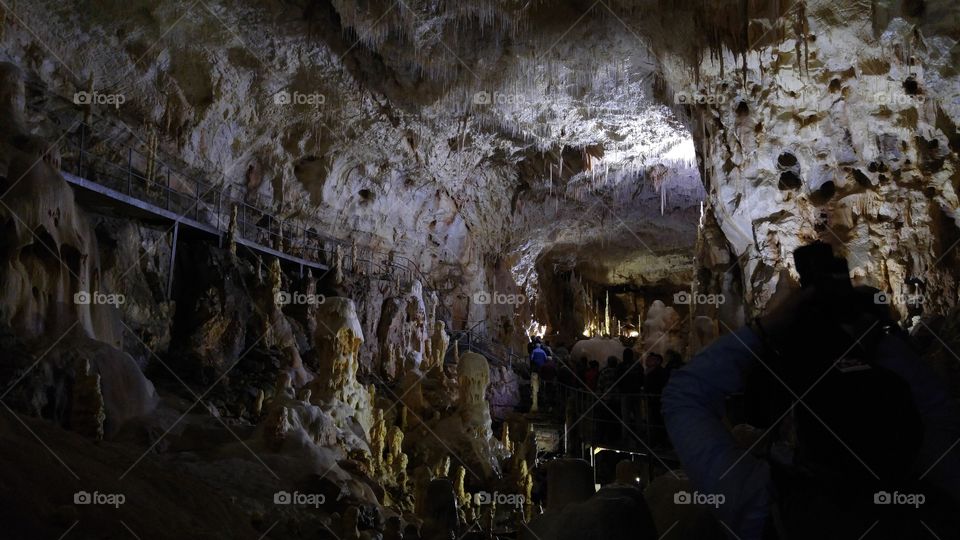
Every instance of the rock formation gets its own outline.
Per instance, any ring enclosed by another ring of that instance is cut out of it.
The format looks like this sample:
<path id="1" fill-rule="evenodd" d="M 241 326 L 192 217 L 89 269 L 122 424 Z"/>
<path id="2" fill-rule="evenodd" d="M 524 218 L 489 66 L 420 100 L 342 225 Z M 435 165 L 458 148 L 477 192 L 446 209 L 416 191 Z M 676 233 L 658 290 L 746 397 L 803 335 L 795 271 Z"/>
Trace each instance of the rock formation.
<path id="1" fill-rule="evenodd" d="M 619 484 L 594 492 L 593 470 L 583 461 L 555 460 L 541 493 L 544 454 L 529 414 L 553 382 L 547 372 L 528 387 L 527 343 L 533 335 L 550 342 L 557 359 L 606 361 L 627 349 L 688 357 L 762 312 L 798 285 L 792 250 L 815 239 L 825 241 L 847 259 L 854 283 L 877 287 L 927 361 L 957 396 L 960 281 L 960 6 L 951 0 L 729 2 L 675 1 L 402 2 L 143 1 L 75 3 L 35 0 L 0 5 L 0 426 L 5 533 L 22 538 L 91 537 L 116 535 L 118 521 L 142 538 L 460 538 L 467 532 L 556 538 L 664 533 L 676 516 L 681 535 L 722 533 L 700 507 L 674 508 L 669 496 L 688 484 L 663 470 L 642 495 L 624 464 Z M 129 505 L 63 504 L 93 490 L 124 492 Z M 735 435 L 755 443 L 757 432 L 740 426 Z M 579 442 L 574 433 L 568 450 L 589 453 Z"/>

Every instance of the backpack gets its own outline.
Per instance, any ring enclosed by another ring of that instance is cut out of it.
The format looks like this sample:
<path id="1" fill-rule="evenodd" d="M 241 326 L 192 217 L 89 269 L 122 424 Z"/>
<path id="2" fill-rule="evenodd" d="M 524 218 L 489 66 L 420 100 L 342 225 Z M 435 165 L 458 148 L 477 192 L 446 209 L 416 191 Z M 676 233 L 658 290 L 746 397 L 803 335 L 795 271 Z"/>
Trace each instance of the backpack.
<path id="1" fill-rule="evenodd" d="M 843 540 L 860 537 L 881 540 L 901 540 L 928 537 L 947 538 L 951 531 L 960 530 L 956 505 L 950 497 L 934 486 L 921 481 L 893 487 L 875 488 L 866 485 L 852 486 L 800 473 L 773 465 L 772 470 L 774 489 L 769 515 L 762 540 Z M 886 502 L 878 505 L 877 500 L 896 494 L 923 494 L 924 502 L 917 507 Z"/>
<path id="2" fill-rule="evenodd" d="M 541 347 L 537 346 L 531 354 L 530 358 L 532 363 L 539 367 L 546 361 L 547 357 L 546 353 Z"/>
<path id="3" fill-rule="evenodd" d="M 946 531 L 960 530 L 958 507 L 949 496 L 911 471 L 923 437 L 922 419 L 906 382 L 893 373 L 881 368 L 868 367 L 854 370 L 833 369 L 804 394 L 804 403 L 793 412 L 798 437 L 808 443 L 797 448 L 798 462 L 769 458 L 772 490 L 771 511 L 763 540 L 831 540 L 863 537 L 879 540 L 899 540 L 949 535 Z M 920 494 L 925 501 L 911 506 L 900 499 L 916 499 Z"/>

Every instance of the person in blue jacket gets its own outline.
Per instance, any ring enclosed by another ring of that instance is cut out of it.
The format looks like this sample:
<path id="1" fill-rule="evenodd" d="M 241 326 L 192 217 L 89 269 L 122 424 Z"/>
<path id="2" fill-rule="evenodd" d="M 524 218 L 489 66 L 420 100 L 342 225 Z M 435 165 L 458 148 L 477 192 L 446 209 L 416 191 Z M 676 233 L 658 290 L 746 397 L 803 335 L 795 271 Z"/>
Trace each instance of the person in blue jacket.
<path id="1" fill-rule="evenodd" d="M 672 444 L 693 486 L 715 504 L 710 508 L 734 539 L 760 539 L 957 538 L 960 531 L 960 411 L 940 380 L 925 366 L 895 324 L 871 307 L 857 308 L 873 295 L 873 290 L 859 290 L 842 294 L 843 305 L 837 305 L 815 285 L 794 293 L 779 308 L 720 338 L 695 356 L 685 368 L 674 371 L 662 396 L 662 411 Z M 766 401 L 763 412 L 774 416 L 763 437 L 747 448 L 738 445 L 724 421 L 726 397 L 743 392 L 750 394 L 752 381 L 760 381 L 761 393 L 780 396 Z M 836 317 L 838 312 L 858 313 L 850 317 Z"/>
<path id="2" fill-rule="evenodd" d="M 538 372 L 546 361 L 548 356 L 541 343 L 537 342 L 530 354 L 531 370 L 533 372 Z"/>

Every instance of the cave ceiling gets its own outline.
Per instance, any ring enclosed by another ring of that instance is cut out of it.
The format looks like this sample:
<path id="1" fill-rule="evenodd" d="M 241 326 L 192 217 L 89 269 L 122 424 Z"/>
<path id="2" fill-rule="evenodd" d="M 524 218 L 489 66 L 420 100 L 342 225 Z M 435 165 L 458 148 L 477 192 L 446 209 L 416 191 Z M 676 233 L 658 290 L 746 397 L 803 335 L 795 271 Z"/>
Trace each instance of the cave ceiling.
<path id="1" fill-rule="evenodd" d="M 29 99 L 40 101 L 85 90 L 125 96 L 121 107 L 101 107 L 97 114 L 119 118 L 125 127 L 109 134 L 111 138 L 144 141 L 157 132 L 163 149 L 218 181 L 239 185 L 250 196 L 270 201 L 284 217 L 317 220 L 331 237 L 355 238 L 374 248 L 414 255 L 425 269 L 444 263 L 462 264 L 498 256 L 576 267 L 587 261 L 599 279 L 618 283 L 651 279 L 692 252 L 702 192 L 689 131 L 673 110 L 656 97 L 663 80 L 645 34 L 646 11 L 640 3 L 592 2 L 248 1 L 91 1 L 81 10 L 60 9 L 59 3 L 43 0 L 20 6 L 18 19 L 7 29 L 16 45 L 5 52 L 33 78 Z M 626 275 L 658 260 L 661 268 L 644 277 Z M 64 127 L 48 126 L 51 136 Z"/>

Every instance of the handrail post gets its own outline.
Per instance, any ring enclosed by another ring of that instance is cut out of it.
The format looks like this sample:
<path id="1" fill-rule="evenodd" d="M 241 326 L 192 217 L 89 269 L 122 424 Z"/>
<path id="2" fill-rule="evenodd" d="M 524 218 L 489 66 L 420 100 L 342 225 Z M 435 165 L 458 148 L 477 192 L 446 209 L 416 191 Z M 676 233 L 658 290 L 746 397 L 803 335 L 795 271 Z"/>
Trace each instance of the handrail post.
<path id="1" fill-rule="evenodd" d="M 77 166 L 77 176 L 83 179 L 82 169 L 84 148 L 85 144 L 85 124 L 81 122 L 80 127 L 80 138 L 78 151 Z"/>
<path id="2" fill-rule="evenodd" d="M 166 299 L 169 300 L 172 298 L 172 288 L 174 276 L 176 260 L 177 246 L 179 227 L 179 219 L 173 223 L 174 225 L 171 246 L 171 251 L 169 265 L 169 269 L 166 293 Z"/>
<path id="3" fill-rule="evenodd" d="M 133 149 L 128 147 L 128 164 L 127 187 L 127 195 L 132 195 L 132 178 L 133 174 L 132 165 L 132 157 Z"/>
<path id="4" fill-rule="evenodd" d="M 86 175 L 95 175 L 97 166 L 96 159 L 100 159 L 119 172 L 115 174 L 104 172 L 108 176 L 98 181 L 125 193 L 129 196 L 160 206 L 184 219 L 192 214 L 198 222 L 204 213 L 201 204 L 206 204 L 206 214 L 213 212 L 214 201 L 206 201 L 207 187 L 218 189 L 215 184 L 206 185 L 202 179 L 194 178 L 195 211 L 191 212 L 186 209 L 190 179 L 180 169 L 184 191 L 177 190 L 178 206 L 176 211 L 173 206 L 173 166 L 151 156 L 148 170 L 143 177 L 133 169 L 133 155 L 146 156 L 132 146 L 127 145 L 126 182 L 122 178 L 122 166 L 119 162 L 122 146 L 116 148 L 115 160 L 91 153 L 94 162 L 85 164 L 86 147 L 89 143 L 88 122 L 79 122 L 79 133 L 69 139 L 70 145 L 77 144 L 76 176 L 84 178 L 85 166 L 92 168 Z M 349 255 L 349 265 L 356 272 L 379 273 L 406 285 L 419 280 L 426 289 L 434 289 L 436 281 L 423 273 L 415 260 L 391 250 L 385 255 L 379 248 L 360 249 L 369 254 L 370 260 Z M 290 230 L 285 229 L 284 220 L 268 214 L 267 233 L 274 236 L 276 249 L 311 259 L 311 251 L 317 236 L 308 220 L 294 218 Z M 226 230 L 221 224 L 225 194 L 232 217 L 233 207 L 231 201 L 232 185 L 225 185 L 216 191 L 216 231 Z M 503 354 L 503 346 L 490 342 L 484 327 L 483 335 L 474 329 L 468 335 L 468 347 L 493 350 L 495 344 L 497 354 Z M 250 218 L 246 208 L 249 204 L 242 199 L 238 227 L 239 238 L 246 237 L 244 230 Z M 256 193 L 254 202 L 249 205 L 257 217 L 267 215 L 263 208 L 270 208 L 262 202 L 262 194 Z M 137 197 L 133 193 L 134 175 L 144 186 L 144 193 Z M 373 240 L 374 236 L 366 230 L 354 231 L 354 252 L 356 248 L 356 235 Z M 165 189 L 164 203 L 157 200 L 156 189 Z M 255 240 L 261 228 L 258 221 L 253 223 Z M 323 249 L 319 244 L 316 249 L 316 259 L 322 258 Z M 445 316 L 449 316 L 449 309 L 445 305 L 438 311 Z M 166 167 L 165 187 L 160 180 Z M 275 232 L 272 225 L 275 219 L 278 223 Z M 480 340 L 473 338 L 475 332 Z M 204 223 L 209 225 L 209 217 Z"/>
<path id="5" fill-rule="evenodd" d="M 216 230 L 220 233 L 221 221 L 221 213 L 223 193 L 222 187 L 217 193 L 216 218 Z"/>

